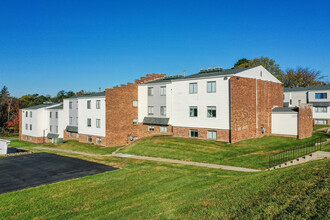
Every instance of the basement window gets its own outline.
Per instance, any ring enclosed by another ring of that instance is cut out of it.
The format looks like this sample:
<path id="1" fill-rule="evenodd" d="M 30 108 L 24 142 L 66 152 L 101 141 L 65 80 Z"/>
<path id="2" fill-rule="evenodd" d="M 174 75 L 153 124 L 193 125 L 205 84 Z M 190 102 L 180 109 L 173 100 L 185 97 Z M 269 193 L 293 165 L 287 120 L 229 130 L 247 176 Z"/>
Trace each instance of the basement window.
<path id="1" fill-rule="evenodd" d="M 161 126 L 160 128 L 160 132 L 163 133 L 167 133 L 167 127 L 165 126 Z"/>
<path id="2" fill-rule="evenodd" d="M 87 139 L 90 144 L 92 141 L 92 136 L 88 136 L 88 138 Z"/>
<path id="3" fill-rule="evenodd" d="M 194 138 L 198 138 L 198 130 L 190 130 L 190 137 Z"/>
<path id="4" fill-rule="evenodd" d="M 211 139 L 216 140 L 217 138 L 217 132 L 215 131 L 208 131 L 207 133 L 208 139 Z"/>
<path id="5" fill-rule="evenodd" d="M 154 126 L 148 126 L 148 130 L 149 132 L 153 132 L 154 130 Z"/>
<path id="6" fill-rule="evenodd" d="M 102 139 L 98 137 L 96 139 L 97 144 L 101 144 Z"/>
<path id="7" fill-rule="evenodd" d="M 133 125 L 137 125 L 138 123 L 138 119 L 133 119 Z"/>

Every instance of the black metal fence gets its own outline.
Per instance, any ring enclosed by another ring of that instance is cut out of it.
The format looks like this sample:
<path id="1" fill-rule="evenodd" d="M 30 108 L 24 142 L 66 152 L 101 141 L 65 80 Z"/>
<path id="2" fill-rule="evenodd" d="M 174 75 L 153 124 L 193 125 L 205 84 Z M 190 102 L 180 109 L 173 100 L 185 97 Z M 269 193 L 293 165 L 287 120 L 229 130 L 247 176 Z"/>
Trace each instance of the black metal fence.
<path id="1" fill-rule="evenodd" d="M 316 151 L 321 150 L 321 138 L 317 138 L 317 139 L 312 140 L 300 146 L 284 150 L 278 153 L 270 155 L 269 158 L 269 168 L 276 166 L 285 162 L 291 161 L 298 158 Z"/>

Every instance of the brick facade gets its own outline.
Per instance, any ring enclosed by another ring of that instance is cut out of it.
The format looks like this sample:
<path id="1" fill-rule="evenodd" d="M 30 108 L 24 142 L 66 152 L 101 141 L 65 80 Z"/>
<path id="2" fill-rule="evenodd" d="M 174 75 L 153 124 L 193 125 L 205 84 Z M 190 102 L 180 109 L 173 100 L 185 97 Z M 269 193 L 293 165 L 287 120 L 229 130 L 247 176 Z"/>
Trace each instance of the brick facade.
<path id="1" fill-rule="evenodd" d="M 49 143 L 50 141 L 51 140 L 46 137 L 45 138 L 43 137 L 35 137 L 21 134 L 20 139 L 20 140 L 29 142 L 34 143 L 44 143 L 45 140 L 45 143 Z"/>
<path id="2" fill-rule="evenodd" d="M 177 137 L 182 137 L 189 138 L 190 136 L 190 130 L 198 130 L 198 139 L 208 139 L 207 135 L 207 131 L 216 131 L 217 133 L 217 139 L 215 140 L 229 142 L 229 135 L 230 131 L 229 130 L 219 129 L 198 128 L 184 127 L 178 127 L 174 126 L 173 129 L 173 135 Z"/>
<path id="3" fill-rule="evenodd" d="M 122 145 L 126 144 L 129 136 L 137 137 L 141 138 L 144 135 L 148 136 L 152 134 L 142 131 L 140 132 L 139 126 L 133 124 L 133 119 L 138 119 L 138 107 L 133 107 L 133 101 L 138 100 L 138 84 L 144 82 L 162 78 L 166 75 L 164 74 L 147 74 L 146 77 L 142 77 L 138 80 L 133 83 L 127 83 L 127 85 L 123 85 L 111 88 L 112 89 L 106 89 L 105 95 L 106 103 L 106 140 L 105 142 L 107 146 L 115 146 Z"/>
<path id="4" fill-rule="evenodd" d="M 312 109 L 312 105 L 305 104 L 301 104 L 299 107 L 298 118 L 298 138 L 301 139 L 309 137 L 311 137 L 313 133 L 313 124 Z"/>
<path id="5" fill-rule="evenodd" d="M 283 86 L 279 83 L 248 78 L 240 77 L 230 77 L 230 106 L 231 122 L 230 141 L 233 143 L 247 139 L 252 138 L 260 137 L 271 134 L 271 116 L 272 108 L 276 106 L 281 107 L 283 106 Z M 263 134 L 260 128 L 265 127 L 265 131 Z"/>
<path id="6" fill-rule="evenodd" d="M 69 140 L 75 140 L 79 141 L 79 135 L 78 133 L 68 132 L 65 130 L 63 132 L 63 139 L 64 141 Z M 72 137 L 71 138 L 70 133 L 72 133 Z M 78 134 L 78 138 L 77 136 Z"/>
<path id="7" fill-rule="evenodd" d="M 103 146 L 106 146 L 106 138 L 104 137 L 91 135 L 85 134 L 79 134 L 79 142 L 85 143 L 89 143 Z M 97 138 L 101 138 L 101 144 L 97 144 Z M 89 136 L 92 137 L 92 142 L 89 142 L 88 139 Z"/>

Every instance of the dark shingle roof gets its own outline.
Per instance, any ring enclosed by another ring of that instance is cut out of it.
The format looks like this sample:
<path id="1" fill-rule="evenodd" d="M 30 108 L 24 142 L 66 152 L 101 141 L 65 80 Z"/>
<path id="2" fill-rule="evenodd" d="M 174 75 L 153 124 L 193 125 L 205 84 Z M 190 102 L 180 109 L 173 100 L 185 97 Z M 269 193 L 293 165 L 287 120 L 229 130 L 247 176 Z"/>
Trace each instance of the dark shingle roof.
<path id="1" fill-rule="evenodd" d="M 76 126 L 67 126 L 66 129 L 67 132 L 71 132 L 78 133 L 78 127 Z"/>
<path id="2" fill-rule="evenodd" d="M 154 125 L 168 125 L 169 119 L 170 118 L 163 118 L 149 117 L 145 117 L 143 121 L 143 124 Z"/>
<path id="3" fill-rule="evenodd" d="M 206 77 L 217 76 L 221 76 L 237 74 L 237 73 L 245 71 L 249 69 L 255 68 L 257 66 L 253 66 L 253 67 L 240 68 L 232 69 L 228 69 L 216 71 L 201 72 L 191 75 L 183 77 L 173 78 L 167 78 L 159 79 L 152 81 L 147 82 L 144 84 L 160 83 L 165 82 L 169 82 L 177 80 L 188 79 L 201 78 Z"/>
<path id="4" fill-rule="evenodd" d="M 38 105 L 25 108 L 24 109 L 30 110 L 34 110 L 42 108 L 47 107 L 58 104 L 59 103 L 46 103 Z"/>
<path id="5" fill-rule="evenodd" d="M 47 138 L 51 139 L 54 138 L 58 138 L 59 135 L 58 134 L 48 133 L 47 136 Z"/>
<path id="6" fill-rule="evenodd" d="M 287 88 L 289 87 L 285 88 L 284 87 L 284 92 L 289 92 L 300 91 L 304 91 L 319 90 L 330 90 L 330 84 L 326 84 L 328 85 L 321 85 L 311 86 L 301 87 Z"/>
<path id="7" fill-rule="evenodd" d="M 330 102 L 309 102 L 309 104 L 311 104 L 315 107 L 326 107 L 330 106 Z"/>
<path id="8" fill-rule="evenodd" d="M 276 108 L 272 109 L 272 112 L 289 112 L 293 113 L 294 112 L 298 112 L 298 108 L 296 107 L 274 107 Z"/>

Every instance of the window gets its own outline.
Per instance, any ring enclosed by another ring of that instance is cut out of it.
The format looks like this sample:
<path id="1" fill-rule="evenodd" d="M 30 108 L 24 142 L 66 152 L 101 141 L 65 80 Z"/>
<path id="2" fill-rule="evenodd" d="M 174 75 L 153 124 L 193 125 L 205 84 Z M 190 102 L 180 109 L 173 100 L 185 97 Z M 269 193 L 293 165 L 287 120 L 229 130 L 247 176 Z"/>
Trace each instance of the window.
<path id="1" fill-rule="evenodd" d="M 101 144 L 102 139 L 98 137 L 96 139 L 97 144 Z"/>
<path id="2" fill-rule="evenodd" d="M 148 130 L 149 132 L 154 131 L 154 126 L 148 126 Z"/>
<path id="3" fill-rule="evenodd" d="M 208 131 L 207 133 L 208 139 L 212 139 L 216 140 L 217 138 L 217 132 L 215 131 Z"/>
<path id="4" fill-rule="evenodd" d="M 76 137 L 77 138 L 79 138 L 79 134 L 77 132 Z"/>
<path id="5" fill-rule="evenodd" d="M 216 107 L 214 106 L 208 106 L 207 109 L 207 117 L 211 118 L 215 118 L 216 116 Z"/>
<path id="6" fill-rule="evenodd" d="M 87 103 L 87 109 L 91 109 L 91 100 L 88 100 Z"/>
<path id="7" fill-rule="evenodd" d="M 327 113 L 327 107 L 315 107 L 315 112 L 318 113 Z"/>
<path id="8" fill-rule="evenodd" d="M 138 107 L 138 102 L 139 101 L 135 100 L 133 102 L 133 107 Z"/>
<path id="9" fill-rule="evenodd" d="M 31 142 L 33 140 L 31 136 L 30 139 Z"/>
<path id="10" fill-rule="evenodd" d="M 100 128 L 100 119 L 96 119 L 96 128 Z"/>
<path id="11" fill-rule="evenodd" d="M 69 119 L 69 124 L 72 125 L 73 123 L 73 118 L 71 116 Z"/>
<path id="12" fill-rule="evenodd" d="M 55 132 L 58 133 L 58 126 L 56 126 L 56 128 Z"/>
<path id="13" fill-rule="evenodd" d="M 78 117 L 76 117 L 76 125 L 78 125 Z"/>
<path id="14" fill-rule="evenodd" d="M 58 118 L 58 112 L 55 112 L 55 118 Z"/>
<path id="15" fill-rule="evenodd" d="M 160 132 L 163 133 L 167 133 L 167 127 L 163 126 L 160 127 Z"/>
<path id="16" fill-rule="evenodd" d="M 87 141 L 91 143 L 92 141 L 92 136 L 88 136 Z"/>
<path id="17" fill-rule="evenodd" d="M 154 94 L 154 88 L 152 87 L 148 87 L 148 96 L 153 96 Z"/>
<path id="18" fill-rule="evenodd" d="M 50 112 L 50 118 L 52 118 L 52 112 Z"/>
<path id="19" fill-rule="evenodd" d="M 190 137 L 197 138 L 198 138 L 198 130 L 190 130 Z"/>
<path id="20" fill-rule="evenodd" d="M 32 124 L 30 124 L 30 130 L 32 130 Z"/>
<path id="21" fill-rule="evenodd" d="M 87 120 L 87 127 L 91 127 L 91 119 L 89 117 Z"/>
<path id="22" fill-rule="evenodd" d="M 198 111 L 197 106 L 190 106 L 190 117 L 197 117 L 198 115 Z"/>
<path id="23" fill-rule="evenodd" d="M 73 133 L 71 131 L 69 135 L 71 137 L 73 137 Z"/>
<path id="24" fill-rule="evenodd" d="M 28 130 L 28 124 L 26 124 L 25 128 L 26 126 L 26 130 Z"/>
<path id="25" fill-rule="evenodd" d="M 148 106 L 148 115 L 153 115 L 154 113 L 154 107 L 152 106 Z"/>
<path id="26" fill-rule="evenodd" d="M 166 96 L 166 86 L 161 86 L 160 89 L 160 95 L 162 96 Z"/>
<path id="27" fill-rule="evenodd" d="M 315 120 L 315 124 L 321 124 L 325 125 L 328 124 L 327 121 L 328 120 Z"/>
<path id="28" fill-rule="evenodd" d="M 28 136 L 26 136 L 26 140 L 28 140 Z"/>
<path id="29" fill-rule="evenodd" d="M 138 123 L 138 119 L 133 119 L 133 125 L 137 125 Z"/>
<path id="30" fill-rule="evenodd" d="M 315 99 L 327 99 L 327 93 L 315 93 Z"/>
<path id="31" fill-rule="evenodd" d="M 72 109 L 72 101 L 70 101 L 69 104 L 69 109 Z"/>
<path id="32" fill-rule="evenodd" d="M 160 115 L 165 116 L 166 116 L 166 106 L 161 106 L 160 109 Z"/>
<path id="33" fill-rule="evenodd" d="M 292 99 L 290 99 L 290 105 L 292 105 Z"/>
<path id="34" fill-rule="evenodd" d="M 28 111 L 26 111 L 26 117 L 28 117 Z"/>
<path id="35" fill-rule="evenodd" d="M 30 116 L 32 119 L 32 111 L 30 111 Z"/>
<path id="36" fill-rule="evenodd" d="M 197 83 L 190 83 L 189 86 L 189 93 L 192 94 L 197 94 L 198 88 L 197 87 Z"/>
<path id="37" fill-rule="evenodd" d="M 52 125 L 50 125 L 50 132 L 52 132 Z"/>
<path id="38" fill-rule="evenodd" d="M 210 81 L 212 82 L 207 82 L 207 92 L 210 93 L 215 93 L 216 91 L 216 82 L 214 81 Z"/>
<path id="39" fill-rule="evenodd" d="M 100 109 L 100 100 L 96 100 L 96 109 Z"/>

